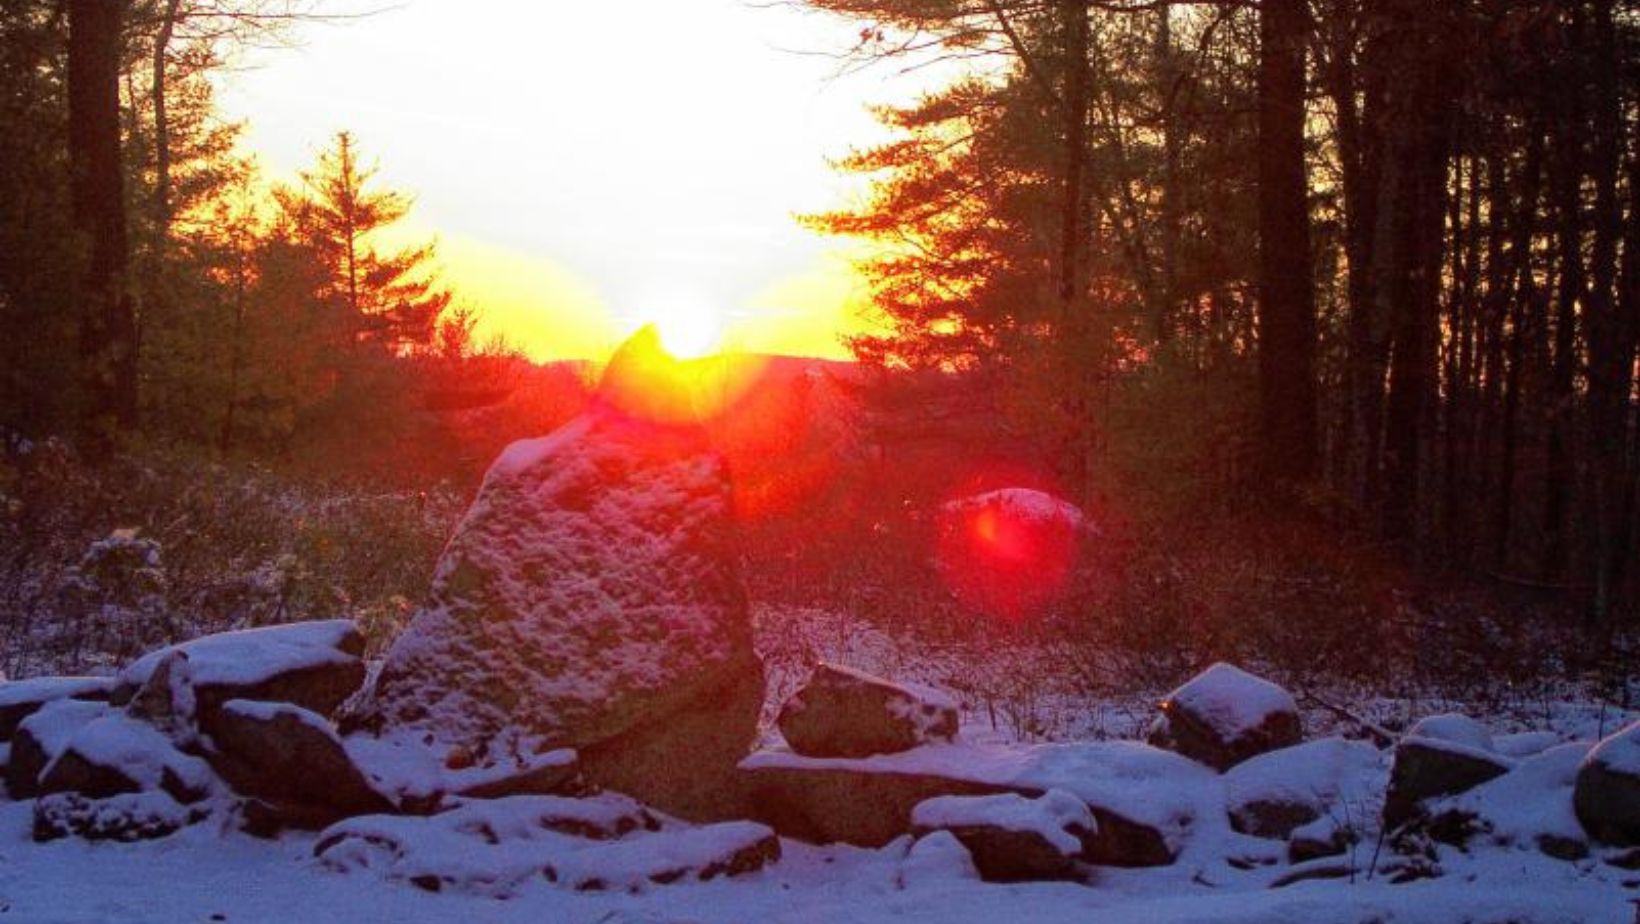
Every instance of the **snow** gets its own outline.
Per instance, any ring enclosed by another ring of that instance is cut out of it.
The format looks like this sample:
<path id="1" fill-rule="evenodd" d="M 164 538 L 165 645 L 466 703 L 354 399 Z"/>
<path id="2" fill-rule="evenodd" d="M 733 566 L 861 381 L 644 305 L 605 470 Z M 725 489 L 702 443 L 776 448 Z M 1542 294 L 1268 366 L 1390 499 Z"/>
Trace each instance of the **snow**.
<path id="1" fill-rule="evenodd" d="M 1439 741 L 1460 745 L 1465 749 L 1472 751 L 1495 753 L 1496 749 L 1490 732 L 1483 724 L 1467 716 L 1459 714 L 1448 713 L 1429 716 L 1420 720 L 1407 732 L 1406 737 L 1410 738 Z"/>
<path id="2" fill-rule="evenodd" d="M 50 702 L 20 723 L 19 730 L 28 732 L 40 745 L 46 755 L 54 756 L 61 752 L 78 730 L 95 719 L 113 713 L 111 708 L 106 703 L 68 699 Z"/>
<path id="3" fill-rule="evenodd" d="M 1553 731 L 1527 731 L 1493 737 L 1493 746 L 1498 753 L 1508 757 L 1521 758 L 1532 756 L 1562 743 L 1562 737 Z"/>
<path id="4" fill-rule="evenodd" d="M 1355 813 L 1363 817 L 1376 816 L 1387 783 L 1388 769 L 1386 756 L 1367 743 L 1337 738 L 1315 740 L 1256 756 L 1231 768 L 1224 775 L 1230 806 L 1235 807 L 1261 802 L 1310 806 L 1322 814 L 1328 806 L 1340 801 L 1356 803 L 1368 809 Z"/>
<path id="5" fill-rule="evenodd" d="M 561 748 L 537 753 L 533 742 L 514 739 L 504 742 L 490 753 L 494 762 L 456 769 L 446 766 L 443 752 L 428 745 L 421 735 L 405 730 L 397 730 L 381 736 L 349 735 L 342 743 L 351 760 L 380 791 L 404 799 L 422 800 L 442 794 L 466 791 L 528 772 L 572 765 L 579 758 L 575 749 Z"/>
<path id="6" fill-rule="evenodd" d="M 992 508 L 1003 510 L 1022 519 L 1042 523 L 1056 523 L 1073 529 L 1082 526 L 1086 521 L 1083 512 L 1076 505 L 1043 491 L 1027 488 L 1009 487 L 964 497 L 947 503 L 944 508 L 949 512 L 960 513 Z"/>
<path id="7" fill-rule="evenodd" d="M 1573 810 L 1572 789 L 1578 769 L 1591 747 L 1587 742 L 1574 742 L 1557 746 L 1525 759 L 1511 771 L 1460 795 L 1441 800 L 1431 809 L 1437 813 L 1449 808 L 1472 813 L 1488 824 L 1493 842 L 1504 846 L 1515 845 L 1534 850 L 1540 837 L 1547 836 L 1581 843 L 1587 839 Z"/>
<path id="8" fill-rule="evenodd" d="M 1217 662 L 1171 693 L 1165 700 L 1173 706 L 1206 723 L 1226 742 L 1230 742 L 1263 723 L 1268 716 L 1282 712 L 1297 714 L 1297 706 L 1291 695 L 1281 687 L 1224 662 Z"/>
<path id="9" fill-rule="evenodd" d="M 933 832 L 916 840 L 911 846 L 901 864 L 897 884 L 903 889 L 943 885 L 952 880 L 978 881 L 979 873 L 969 852 L 951 832 L 942 830 Z"/>
<path id="10" fill-rule="evenodd" d="M 947 829 L 958 827 L 979 826 L 1036 834 L 1068 857 L 1081 851 L 1081 839 L 1069 829 L 1080 828 L 1092 834 L 1098 826 L 1084 801 L 1057 788 L 1037 798 L 1028 798 L 1013 792 L 983 796 L 944 796 L 927 800 L 914 807 L 912 824 L 918 828 Z"/>
<path id="11" fill-rule="evenodd" d="M 787 842 L 780 862 L 756 875 L 627 891 L 577 892 L 532 876 L 518 883 L 498 902 L 495 891 L 448 889 L 436 895 L 377 875 L 338 874 L 313 858 L 313 835 L 293 835 L 265 842 L 199 824 L 161 841 L 132 844 L 89 844 L 72 838 L 40 845 L 28 842 L 33 817 L 28 803 L 0 803 L 0 887 L 10 920 L 64 924 L 161 924 L 218 919 L 238 924 L 379 921 L 420 924 L 457 920 L 477 924 L 632 924 L 768 922 L 772 924 L 885 924 L 913 921 L 971 924 L 1105 920 L 1171 924 L 1357 924 L 1372 921 L 1417 924 L 1512 921 L 1518 924 L 1629 924 L 1634 916 L 1618 871 L 1598 864 L 1573 865 L 1514 850 L 1445 857 L 1446 877 L 1400 885 L 1361 876 L 1270 890 L 1268 870 L 1238 873 L 1221 867 L 1199 882 L 1183 881 L 1165 871 L 1124 871 L 1091 887 L 1062 883 L 993 885 L 962 875 L 961 854 L 930 836 L 909 850 L 904 838 L 882 849 L 818 848 Z"/>
<path id="12" fill-rule="evenodd" d="M 1603 740 L 1589 753 L 1587 758 L 1590 763 L 1600 763 L 1614 772 L 1631 776 L 1640 776 L 1640 720 L 1621 729 Z"/>
<path id="13" fill-rule="evenodd" d="M 108 677 L 38 677 L 29 679 L 0 683 L 0 709 L 28 704 L 78 697 L 105 696 L 111 690 L 113 683 Z"/>
<path id="14" fill-rule="evenodd" d="M 552 862 L 549 880 L 579 889 L 594 887 L 630 891 L 668 882 L 683 876 L 713 878 L 715 867 L 740 851 L 751 849 L 773 837 L 773 832 L 764 825 L 741 820 L 640 836 L 570 851 Z"/>
<path id="15" fill-rule="evenodd" d="M 921 683 L 891 680 L 851 667 L 831 662 L 825 662 L 825 668 L 868 685 L 890 687 L 903 693 L 906 699 L 918 701 L 937 707 L 955 711 L 959 708 L 957 701 L 947 693 L 933 686 Z M 915 710 L 911 705 L 904 702 L 890 702 L 890 708 L 910 709 L 913 713 L 920 714 L 920 710 Z"/>
<path id="16" fill-rule="evenodd" d="M 70 753 L 78 754 L 93 765 L 116 768 L 144 789 L 160 789 L 168 772 L 188 791 L 204 793 L 216 778 L 204 760 L 177 751 L 168 737 L 149 724 L 128 717 L 121 713 L 110 713 L 94 719 L 74 731 L 63 750 L 45 768 L 41 779 L 49 777 L 53 766 Z"/>
<path id="17" fill-rule="evenodd" d="M 187 654 L 191 680 L 198 686 L 230 685 L 249 686 L 293 670 L 309 667 L 352 663 L 358 659 L 342 649 L 350 637 L 356 637 L 359 630 L 351 620 L 324 620 L 262 627 L 210 635 L 148 653 L 119 673 L 119 684 L 125 687 L 141 687 L 163 659 L 173 651 L 179 650 Z"/>

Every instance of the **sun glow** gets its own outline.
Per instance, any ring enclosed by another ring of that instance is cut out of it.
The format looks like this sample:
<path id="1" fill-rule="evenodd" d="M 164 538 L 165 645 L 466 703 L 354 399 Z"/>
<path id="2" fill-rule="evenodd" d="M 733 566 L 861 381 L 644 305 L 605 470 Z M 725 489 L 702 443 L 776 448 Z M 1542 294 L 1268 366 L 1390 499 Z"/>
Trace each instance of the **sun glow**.
<path id="1" fill-rule="evenodd" d="M 703 357 L 722 349 L 730 318 L 706 297 L 696 293 L 684 292 L 667 292 L 649 295 L 640 301 L 638 312 L 632 317 L 634 329 L 652 324 L 656 329 L 662 345 L 672 356 L 685 360 Z"/>

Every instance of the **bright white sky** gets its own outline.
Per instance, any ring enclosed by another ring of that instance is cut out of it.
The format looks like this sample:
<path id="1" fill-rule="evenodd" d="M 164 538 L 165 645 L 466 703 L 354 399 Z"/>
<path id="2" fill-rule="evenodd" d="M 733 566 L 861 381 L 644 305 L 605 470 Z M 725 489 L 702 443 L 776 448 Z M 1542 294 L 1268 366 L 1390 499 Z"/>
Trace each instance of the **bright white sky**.
<path id="1" fill-rule="evenodd" d="M 884 137 L 865 104 L 905 100 L 933 75 L 905 78 L 888 66 L 837 78 L 838 62 L 819 53 L 846 50 L 858 27 L 789 7 L 759 8 L 740 0 L 639 0 L 568 2 L 513 0 L 410 0 L 361 22 L 304 27 L 294 49 L 255 53 L 220 89 L 224 111 L 249 122 L 247 142 L 274 178 L 309 165 L 337 129 L 351 130 L 365 155 L 381 159 L 381 181 L 416 195 L 411 233 L 438 236 L 448 279 L 463 300 L 481 309 L 488 331 L 501 331 L 537 359 L 600 356 L 641 321 L 674 313 L 721 326 L 728 346 L 747 350 L 843 356 L 839 334 L 859 329 L 864 292 L 843 255 L 847 244 L 798 228 L 793 214 L 835 207 L 860 194 L 860 182 L 835 175 L 826 160 Z M 364 0 L 325 8 L 365 9 Z"/>

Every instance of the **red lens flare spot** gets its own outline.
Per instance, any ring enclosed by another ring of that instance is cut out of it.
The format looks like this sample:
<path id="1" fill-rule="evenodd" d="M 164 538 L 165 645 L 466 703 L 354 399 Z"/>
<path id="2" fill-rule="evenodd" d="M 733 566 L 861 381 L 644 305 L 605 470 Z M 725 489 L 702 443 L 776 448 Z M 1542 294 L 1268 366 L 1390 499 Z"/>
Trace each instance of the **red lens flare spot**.
<path id="1" fill-rule="evenodd" d="M 1084 516 L 1077 507 L 1047 492 L 1023 488 L 1008 488 L 952 500 L 940 509 L 938 566 L 949 587 L 966 606 L 1014 621 L 1030 617 L 1064 596 L 1085 529 Z"/>

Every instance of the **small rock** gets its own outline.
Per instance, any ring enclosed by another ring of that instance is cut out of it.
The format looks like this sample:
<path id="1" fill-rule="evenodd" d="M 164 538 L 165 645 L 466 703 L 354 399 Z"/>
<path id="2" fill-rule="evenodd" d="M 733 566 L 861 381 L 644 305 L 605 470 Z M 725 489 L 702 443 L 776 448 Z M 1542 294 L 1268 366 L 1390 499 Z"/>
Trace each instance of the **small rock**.
<path id="1" fill-rule="evenodd" d="M 1396 747 L 1388 789 L 1382 815 L 1387 830 L 1397 828 L 1418 816 L 1420 803 L 1431 798 L 1462 793 L 1508 772 L 1514 764 L 1509 759 L 1465 742 L 1442 738 L 1422 737 L 1409 733 Z"/>
<path id="2" fill-rule="evenodd" d="M 959 724 L 956 705 L 949 697 L 927 688 L 892 683 L 852 669 L 823 662 L 817 665 L 808 682 L 782 706 L 777 724 L 795 753 L 817 757 L 864 757 L 872 754 L 904 751 L 923 744 L 953 741 Z"/>
<path id="3" fill-rule="evenodd" d="M 62 699 L 47 703 L 20 723 L 13 737 L 6 773 L 8 794 L 14 799 L 30 798 L 38 794 L 40 778 L 48 764 L 60 754 L 76 731 L 96 718 L 110 713 L 110 707 L 104 703 L 71 699 Z"/>
<path id="4" fill-rule="evenodd" d="M 41 793 L 75 792 L 96 800 L 126 793 L 162 791 L 184 805 L 202 800 L 211 790 L 214 778 L 206 762 L 178 750 L 166 736 L 144 723 L 115 712 L 91 720 L 74 732 L 60 753 L 45 768 L 38 779 Z"/>
<path id="5" fill-rule="evenodd" d="M 1296 702 L 1289 693 L 1277 685 L 1223 662 L 1213 665 L 1167 696 L 1160 705 L 1161 713 L 1148 739 L 1152 745 L 1169 749 L 1222 771 L 1258 754 L 1294 745 L 1303 738 Z"/>
<path id="6" fill-rule="evenodd" d="M 1011 882 L 1079 879 L 1075 859 L 1083 853 L 1084 839 L 1093 837 L 1098 827 L 1085 802 L 1063 791 L 1051 790 L 1039 798 L 1029 798 L 1013 793 L 972 797 L 938 797 L 919 804 L 912 813 L 913 834 L 921 837 L 937 831 L 949 831 L 968 851 L 983 880 L 995 882 Z"/>

